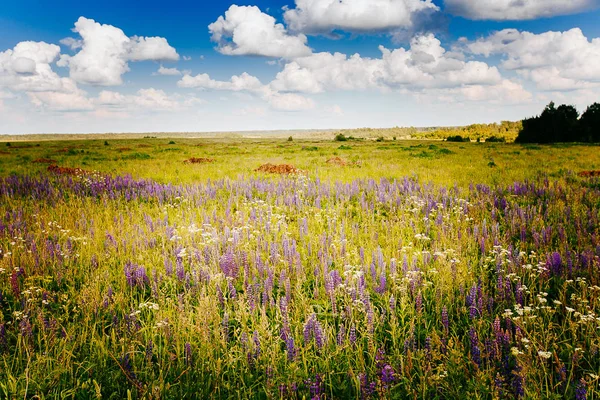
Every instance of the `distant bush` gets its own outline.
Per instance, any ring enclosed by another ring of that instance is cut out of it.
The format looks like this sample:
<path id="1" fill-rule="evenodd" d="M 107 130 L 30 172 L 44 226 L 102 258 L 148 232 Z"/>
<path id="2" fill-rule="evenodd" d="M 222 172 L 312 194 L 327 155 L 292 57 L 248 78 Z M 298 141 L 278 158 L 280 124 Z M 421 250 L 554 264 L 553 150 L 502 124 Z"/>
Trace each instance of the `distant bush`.
<path id="1" fill-rule="evenodd" d="M 454 135 L 456 136 L 450 136 L 446 138 L 446 141 L 451 142 L 470 142 L 470 138 L 466 137 L 463 137 L 459 135 Z"/>
<path id="2" fill-rule="evenodd" d="M 340 145 L 342 146 L 338 147 L 338 150 L 350 150 L 353 148 L 350 146 Z"/>
<path id="3" fill-rule="evenodd" d="M 286 140 L 289 142 L 292 142 L 293 141 L 293 137 L 292 136 L 288 136 L 290 137 Z"/>
<path id="4" fill-rule="evenodd" d="M 334 141 L 343 142 L 348 141 L 348 138 L 344 135 L 342 133 L 335 135 Z"/>
<path id="5" fill-rule="evenodd" d="M 109 146 L 109 142 L 108 141 L 104 141 L 104 146 Z"/>
<path id="6" fill-rule="evenodd" d="M 318 147 L 314 146 L 306 146 L 302 147 L 302 150 L 305 151 L 318 151 L 319 149 Z"/>
<path id="7" fill-rule="evenodd" d="M 385 140 L 383 136 L 382 138 L 381 136 L 377 138 L 376 141 L 379 142 L 383 142 Z"/>
<path id="8" fill-rule="evenodd" d="M 171 145 L 176 144 L 174 141 L 171 141 L 167 144 Z"/>
<path id="9" fill-rule="evenodd" d="M 486 142 L 495 143 L 505 143 L 506 141 L 507 140 L 503 137 L 492 136 L 485 139 Z"/>

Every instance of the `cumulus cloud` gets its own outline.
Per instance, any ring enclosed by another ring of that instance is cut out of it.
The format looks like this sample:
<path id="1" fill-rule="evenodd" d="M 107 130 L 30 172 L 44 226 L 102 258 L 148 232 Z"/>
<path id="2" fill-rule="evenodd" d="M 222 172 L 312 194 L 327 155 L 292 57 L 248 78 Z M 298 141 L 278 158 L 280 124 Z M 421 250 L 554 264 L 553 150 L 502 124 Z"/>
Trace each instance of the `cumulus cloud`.
<path id="1" fill-rule="evenodd" d="M 475 20 L 529 20 L 539 18 L 546 18 L 561 15 L 565 15 L 578 13 L 600 7 L 600 2 L 596 0 L 485 0 L 445 0 L 446 11 L 452 14 Z"/>
<path id="2" fill-rule="evenodd" d="M 19 43 L 13 48 L 0 53 L 0 87 L 4 87 L 16 91 L 26 91 L 39 92 L 56 91 L 67 92 L 72 91 L 75 86 L 73 82 L 68 78 L 62 78 L 53 71 L 51 64 L 56 61 L 60 53 L 60 47 L 56 45 L 43 42 L 24 41 Z"/>
<path id="3" fill-rule="evenodd" d="M 259 79 L 245 72 L 240 75 L 231 77 L 230 81 L 222 81 L 214 80 L 207 74 L 201 74 L 194 76 L 186 75 L 176 84 L 182 88 L 193 88 L 217 90 L 222 90 L 238 92 L 241 91 L 247 91 L 257 93 L 265 90 L 265 87 Z"/>
<path id="4" fill-rule="evenodd" d="M 174 61 L 179 60 L 179 56 L 175 49 L 169 45 L 166 39 L 161 37 L 143 37 L 133 36 L 129 44 L 127 59 L 133 61 L 157 60 Z"/>
<path id="5" fill-rule="evenodd" d="M 166 68 L 161 65 L 156 73 L 156 74 L 160 75 L 177 76 L 181 75 L 183 73 L 176 68 Z"/>
<path id="6" fill-rule="evenodd" d="M 82 47 L 83 43 L 82 40 L 76 39 L 71 37 L 67 37 L 60 40 L 59 42 L 65 46 L 69 47 L 72 50 L 76 50 Z"/>
<path id="7" fill-rule="evenodd" d="M 263 13 L 257 6 L 242 6 L 232 5 L 225 13 L 224 17 L 220 16 L 215 22 L 209 25 L 212 40 L 218 44 L 218 51 L 227 55 L 247 55 L 283 58 L 291 58 L 309 55 L 312 51 L 307 45 L 307 38 L 304 34 L 291 35 L 282 24 L 278 24 L 273 16 Z"/>
<path id="8" fill-rule="evenodd" d="M 489 86 L 475 85 L 466 86 L 458 88 L 443 90 L 437 90 L 435 93 L 438 99 L 449 102 L 462 102 L 466 101 L 471 102 L 489 102 L 495 104 L 520 104 L 530 102 L 534 96 L 520 84 L 504 78 L 499 84 Z"/>
<path id="9" fill-rule="evenodd" d="M 269 86 L 264 84 L 257 78 L 245 72 L 238 76 L 232 76 L 229 81 L 220 81 L 212 79 L 208 74 L 201 74 L 194 76 L 188 75 L 184 75 L 177 85 L 183 88 L 192 88 L 238 92 L 247 92 L 259 97 L 268 103 L 273 110 L 288 111 L 300 111 L 314 108 L 315 104 L 313 100 L 297 94 L 291 93 L 280 93 L 274 90 Z"/>
<path id="10" fill-rule="evenodd" d="M 411 42 L 410 49 L 399 48 L 392 50 L 380 46 L 382 58 L 366 58 L 356 54 L 350 57 L 340 53 L 317 53 L 307 57 L 299 58 L 287 64 L 271 84 L 273 90 L 285 92 L 317 93 L 334 90 L 364 90 L 371 89 L 388 90 L 404 88 L 413 89 L 455 87 L 467 85 L 492 85 L 502 82 L 499 71 L 483 62 L 473 61 L 465 62 L 444 49 L 438 39 L 430 34 L 416 37 Z"/>
<path id="11" fill-rule="evenodd" d="M 467 44 L 468 51 L 482 56 L 500 55 L 504 57 L 500 66 L 508 70 L 513 70 L 523 77 L 532 80 L 541 90 L 571 90 L 588 88 L 597 86 L 600 82 L 600 38 L 589 40 L 578 27 L 564 32 L 548 32 L 537 34 L 510 29 L 500 31 L 488 36 Z"/>
<path id="12" fill-rule="evenodd" d="M 412 28 L 422 14 L 429 14 L 440 10 L 431 0 L 301 0 L 296 0 L 296 8 L 285 10 L 284 18 L 289 27 L 293 31 L 311 34 L 327 33 L 337 29 L 348 32 L 389 31 L 400 29 Z"/>
<path id="13" fill-rule="evenodd" d="M 178 110 L 200 104 L 203 101 L 193 96 L 183 96 L 178 94 L 168 95 L 165 91 L 153 88 L 139 89 L 135 94 L 128 95 L 113 91 L 103 90 L 98 95 L 93 101 L 98 106 L 111 109 L 118 109 L 164 111 L 169 111 Z"/>
<path id="14" fill-rule="evenodd" d="M 36 106 L 55 111 L 88 111 L 93 109 L 93 104 L 86 96 L 85 92 L 75 91 L 70 93 L 49 91 L 47 92 L 29 92 L 28 94 L 31 102 Z"/>
<path id="15" fill-rule="evenodd" d="M 70 77 L 79 83 L 101 86 L 122 85 L 122 75 L 129 71 L 128 61 L 161 60 L 177 60 L 179 56 L 174 48 L 169 45 L 166 39 L 158 37 L 127 37 L 122 30 L 111 25 L 101 24 L 91 19 L 80 17 L 76 23 L 73 31 L 79 34 L 82 38 L 79 52 L 72 56 L 62 55 L 58 63 L 59 66 L 69 67 Z"/>
<path id="16" fill-rule="evenodd" d="M 265 96 L 266 100 L 273 109 L 281 111 L 298 111 L 309 110 L 315 108 L 315 103 L 312 99 L 293 93 L 270 93 Z"/>
<path id="17" fill-rule="evenodd" d="M 54 111 L 88 111 L 93 109 L 93 104 L 89 99 L 86 92 L 78 88 L 75 82 L 67 78 L 63 78 L 63 85 L 62 90 L 30 91 L 27 93 L 31 102 L 37 107 Z"/>

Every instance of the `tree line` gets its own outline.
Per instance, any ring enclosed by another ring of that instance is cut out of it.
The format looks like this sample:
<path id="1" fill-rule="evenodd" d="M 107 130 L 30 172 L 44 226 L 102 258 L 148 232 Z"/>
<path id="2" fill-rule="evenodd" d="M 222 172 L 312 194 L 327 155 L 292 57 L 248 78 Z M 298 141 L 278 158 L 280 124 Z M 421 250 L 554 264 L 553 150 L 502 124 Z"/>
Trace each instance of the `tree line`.
<path id="1" fill-rule="evenodd" d="M 600 142 L 600 103 L 595 103 L 589 106 L 585 112 L 580 117 L 579 113 L 575 107 L 571 105 L 561 105 L 556 107 L 554 101 L 547 105 L 542 113 L 538 116 L 522 120 L 522 128 L 516 140 L 517 143 L 544 143 L 567 142 Z"/>

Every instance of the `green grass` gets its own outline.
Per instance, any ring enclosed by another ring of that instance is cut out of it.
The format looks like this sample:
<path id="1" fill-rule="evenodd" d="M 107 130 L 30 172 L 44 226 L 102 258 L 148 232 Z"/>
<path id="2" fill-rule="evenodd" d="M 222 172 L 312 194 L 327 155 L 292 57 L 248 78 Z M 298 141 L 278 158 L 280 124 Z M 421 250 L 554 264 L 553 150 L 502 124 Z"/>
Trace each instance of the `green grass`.
<path id="1" fill-rule="evenodd" d="M 571 398 L 586 385 L 588 399 L 598 399 L 600 367 L 600 258 L 600 196 L 598 178 L 581 178 L 577 172 L 600 169 L 598 146 L 527 146 L 497 143 L 453 143 L 437 141 L 352 141 L 350 145 L 332 141 L 178 139 L 174 148 L 167 138 L 111 139 L 106 147 L 102 138 L 86 141 L 50 141 L 1 145 L 0 152 L 0 398 L 312 398 L 311 386 L 318 387 L 321 398 L 470 398 L 495 399 L 519 397 L 521 385 L 525 398 Z M 91 173 L 80 176 L 61 176 L 48 171 L 48 164 L 32 163 L 38 158 L 52 158 L 59 167 L 81 168 Z M 265 163 L 290 164 L 303 172 L 282 177 L 254 171 Z M 191 157 L 216 159 L 212 164 L 185 164 Z M 348 166 L 326 162 L 337 154 Z M 393 371 L 388 383 L 384 371 Z"/>

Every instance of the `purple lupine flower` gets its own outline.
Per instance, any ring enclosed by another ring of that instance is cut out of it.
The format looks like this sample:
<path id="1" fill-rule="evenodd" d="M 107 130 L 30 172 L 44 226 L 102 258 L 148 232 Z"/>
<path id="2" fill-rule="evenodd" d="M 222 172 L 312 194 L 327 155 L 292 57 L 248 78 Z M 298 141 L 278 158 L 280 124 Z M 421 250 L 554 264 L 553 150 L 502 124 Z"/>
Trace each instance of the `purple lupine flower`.
<path id="1" fill-rule="evenodd" d="M 366 373 L 361 373 L 359 374 L 360 386 L 360 391 L 361 399 L 367 399 L 374 395 L 376 391 L 376 383 L 374 382 L 370 382 Z"/>
<path id="2" fill-rule="evenodd" d="M 587 385 L 586 381 L 582 378 L 577 384 L 575 392 L 575 396 L 576 400 L 586 400 L 587 398 Z"/>
<path id="3" fill-rule="evenodd" d="M 442 323 L 446 332 L 450 331 L 449 330 L 449 323 L 447 307 L 445 305 L 442 310 L 441 319 L 442 317 Z"/>
<path id="4" fill-rule="evenodd" d="M 189 342 L 186 342 L 184 346 L 184 353 L 185 361 L 186 365 L 190 366 L 193 362 L 193 357 L 191 345 Z"/>
<path id="5" fill-rule="evenodd" d="M 312 400 L 319 400 L 324 393 L 323 381 L 322 377 L 318 374 L 316 374 L 314 380 L 307 382 L 308 383 L 310 395 Z"/>
<path id="6" fill-rule="evenodd" d="M 380 276 L 379 283 L 379 285 L 375 290 L 377 293 L 382 294 L 385 292 L 386 288 L 386 277 L 385 272 L 382 272 Z"/>
<path id="7" fill-rule="evenodd" d="M 132 367 L 131 362 L 129 354 L 127 353 L 121 358 L 120 363 L 123 369 L 131 379 L 136 380 L 136 375 L 133 370 L 133 365 Z"/>
<path id="8" fill-rule="evenodd" d="M 177 257 L 176 262 L 176 275 L 177 279 L 181 282 L 185 280 L 186 273 L 185 272 L 185 268 L 183 264 L 183 259 L 179 257 Z"/>
<path id="9" fill-rule="evenodd" d="M 256 329 L 253 334 L 253 341 L 255 349 L 254 354 L 254 358 L 257 360 L 261 353 L 261 346 L 259 337 L 258 332 Z"/>
<path id="10" fill-rule="evenodd" d="M 22 335 L 27 338 L 31 338 L 33 335 L 33 328 L 30 322 L 29 317 L 25 317 L 20 321 L 19 325 L 20 329 Z"/>
<path id="11" fill-rule="evenodd" d="M 139 286 L 144 286 L 150 282 L 150 280 L 147 275 L 144 267 L 133 263 L 128 261 L 124 268 L 124 272 L 127 282 L 130 287 Z"/>
<path id="12" fill-rule="evenodd" d="M 349 340 L 352 345 L 356 345 L 355 344 L 357 340 L 356 331 L 356 329 L 353 323 L 350 328 L 349 335 Z"/>
<path id="13" fill-rule="evenodd" d="M 513 392 L 516 398 L 520 398 L 524 396 L 525 392 L 524 391 L 524 379 L 521 373 L 522 368 L 518 365 L 514 368 L 512 382 Z"/>
<path id="14" fill-rule="evenodd" d="M 238 268 L 235 262 L 233 251 L 229 250 L 222 255 L 219 261 L 219 265 L 223 273 L 228 277 L 237 278 L 238 272 Z"/>
<path id="15" fill-rule="evenodd" d="M 152 359 L 153 355 L 153 344 L 152 340 L 149 340 L 146 346 L 146 350 L 145 355 L 146 360 L 150 361 Z"/>
<path id="16" fill-rule="evenodd" d="M 295 358 L 297 353 L 295 346 L 294 338 L 290 335 L 288 336 L 287 336 L 285 340 L 287 355 L 288 361 L 292 362 Z"/>
<path id="17" fill-rule="evenodd" d="M 387 389 L 390 384 L 395 380 L 395 372 L 393 368 L 389 364 L 385 364 L 380 373 L 381 375 L 381 381 L 386 389 Z"/>

